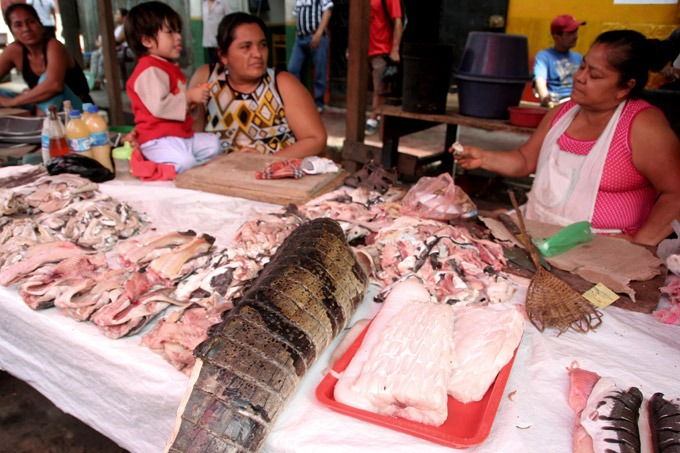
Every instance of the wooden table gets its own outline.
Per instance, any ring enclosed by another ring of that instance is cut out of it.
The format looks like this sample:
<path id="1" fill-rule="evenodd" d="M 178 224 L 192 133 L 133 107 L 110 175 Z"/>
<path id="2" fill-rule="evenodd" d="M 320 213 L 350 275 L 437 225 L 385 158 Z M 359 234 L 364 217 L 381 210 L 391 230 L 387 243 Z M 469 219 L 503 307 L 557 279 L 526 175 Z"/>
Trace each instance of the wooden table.
<path id="1" fill-rule="evenodd" d="M 448 147 L 455 142 L 458 134 L 458 126 L 463 126 L 493 131 L 501 131 L 525 135 L 531 135 L 536 128 L 521 127 L 512 125 L 508 120 L 489 119 L 466 116 L 459 113 L 458 100 L 457 94 L 448 94 L 446 113 L 442 114 L 430 114 L 405 112 L 401 106 L 389 105 L 380 106 L 377 111 L 382 117 L 382 164 L 387 169 L 397 166 L 399 154 L 398 153 L 399 139 L 404 136 L 442 124 L 447 124 L 445 141 L 442 153 L 424 159 L 413 156 L 406 157 L 406 164 L 403 156 L 399 167 L 405 171 L 409 170 L 409 160 L 414 171 L 417 166 L 436 160 L 442 160 L 445 171 L 451 171 L 453 160 L 451 154 L 447 152 Z"/>
<path id="2" fill-rule="evenodd" d="M 28 110 L 20 108 L 0 108 L 0 117 L 9 116 L 19 116 L 24 117 L 31 116 L 31 114 Z"/>

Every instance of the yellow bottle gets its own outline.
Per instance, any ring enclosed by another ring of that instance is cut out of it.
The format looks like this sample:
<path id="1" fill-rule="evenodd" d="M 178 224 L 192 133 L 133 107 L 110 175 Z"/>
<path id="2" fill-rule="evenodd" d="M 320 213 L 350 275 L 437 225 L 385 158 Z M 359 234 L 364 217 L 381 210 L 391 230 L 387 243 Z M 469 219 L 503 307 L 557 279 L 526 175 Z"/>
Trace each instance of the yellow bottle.
<path id="1" fill-rule="evenodd" d="M 66 128 L 66 136 L 69 147 L 72 153 L 78 154 L 83 156 L 92 157 L 92 153 L 90 149 L 90 133 L 88 128 L 84 121 L 81 118 L 79 110 L 72 110 L 70 113 L 70 119 Z"/>
<path id="2" fill-rule="evenodd" d="M 82 104 L 81 115 L 81 119 L 86 122 L 89 116 L 89 115 L 88 111 L 89 107 L 93 105 L 92 103 L 84 103 Z"/>
<path id="3" fill-rule="evenodd" d="M 99 113 L 99 108 L 95 105 L 88 106 L 88 116 L 85 121 L 90 133 L 90 145 L 93 158 L 112 172 L 114 171 L 111 158 L 111 148 L 109 140 L 108 126 L 103 118 Z"/>

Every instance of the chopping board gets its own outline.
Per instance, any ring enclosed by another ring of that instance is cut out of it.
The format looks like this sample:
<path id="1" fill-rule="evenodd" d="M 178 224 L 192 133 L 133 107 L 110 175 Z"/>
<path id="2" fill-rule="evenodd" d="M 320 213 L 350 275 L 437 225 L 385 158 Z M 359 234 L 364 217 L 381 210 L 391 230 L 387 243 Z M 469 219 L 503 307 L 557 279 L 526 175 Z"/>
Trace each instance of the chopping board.
<path id="1" fill-rule="evenodd" d="M 340 187 L 348 173 L 343 170 L 333 173 L 314 175 L 306 175 L 299 179 L 287 178 L 283 179 L 263 180 L 256 179 L 255 175 L 257 171 L 261 171 L 268 165 L 275 161 L 286 159 L 274 156 L 243 153 L 233 153 L 217 157 L 202 165 L 193 168 L 177 176 L 174 181 L 177 187 L 191 189 L 283 205 L 292 204 L 303 204 L 311 199 Z"/>

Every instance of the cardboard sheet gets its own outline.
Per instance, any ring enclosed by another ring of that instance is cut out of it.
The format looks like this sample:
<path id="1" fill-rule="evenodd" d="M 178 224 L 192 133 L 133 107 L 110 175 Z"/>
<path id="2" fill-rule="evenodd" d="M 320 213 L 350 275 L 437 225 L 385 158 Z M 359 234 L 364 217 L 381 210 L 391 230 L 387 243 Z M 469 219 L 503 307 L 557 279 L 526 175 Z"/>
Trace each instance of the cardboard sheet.
<path id="1" fill-rule="evenodd" d="M 550 264 L 560 269 L 565 270 L 580 276 L 584 279 L 593 283 L 603 283 L 613 291 L 626 294 L 635 302 L 635 290 L 629 286 L 631 281 L 647 281 L 662 273 L 662 262 L 651 252 L 647 249 L 623 239 L 596 235 L 592 242 L 579 245 L 564 253 L 547 259 Z M 528 220 L 526 224 L 529 234 L 533 237 L 538 238 L 549 237 L 559 231 L 562 227 Z"/>
<path id="2" fill-rule="evenodd" d="M 663 283 L 666 270 L 662 263 L 649 249 L 620 238 L 596 235 L 592 242 L 579 245 L 565 253 L 546 259 L 548 263 L 558 269 L 577 276 L 593 284 L 602 283 L 615 292 L 626 295 L 633 303 L 637 302 L 637 290 L 645 290 L 645 299 L 652 298 L 651 306 L 655 307 L 660 295 L 658 289 Z M 522 247 L 521 243 L 514 238 L 500 221 L 490 217 L 480 217 L 498 241 L 504 241 Z M 561 229 L 561 227 L 534 221 L 526 220 L 525 224 L 530 235 L 536 238 L 550 237 Z M 631 284 L 631 282 L 649 282 L 656 287 L 656 291 L 648 285 Z M 576 285 L 577 292 L 586 289 L 580 285 Z M 558 277 L 562 277 L 558 271 Z"/>

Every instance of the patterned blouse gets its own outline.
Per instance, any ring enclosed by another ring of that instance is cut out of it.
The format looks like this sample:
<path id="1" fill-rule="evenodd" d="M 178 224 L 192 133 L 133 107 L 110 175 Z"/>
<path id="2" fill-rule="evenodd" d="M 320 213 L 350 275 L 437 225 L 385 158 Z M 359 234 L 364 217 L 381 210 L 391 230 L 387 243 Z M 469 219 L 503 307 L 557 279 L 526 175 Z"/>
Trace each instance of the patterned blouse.
<path id="1" fill-rule="evenodd" d="M 296 140 L 286 120 L 284 106 L 276 85 L 276 73 L 274 69 L 268 68 L 257 88 L 252 93 L 241 93 L 234 90 L 228 82 L 224 68 L 219 64 L 213 68 L 208 79 L 210 86 L 210 98 L 207 105 L 205 132 L 218 132 L 222 148 L 226 154 L 244 148 L 253 148 L 264 154 L 273 154 L 293 144 Z"/>

